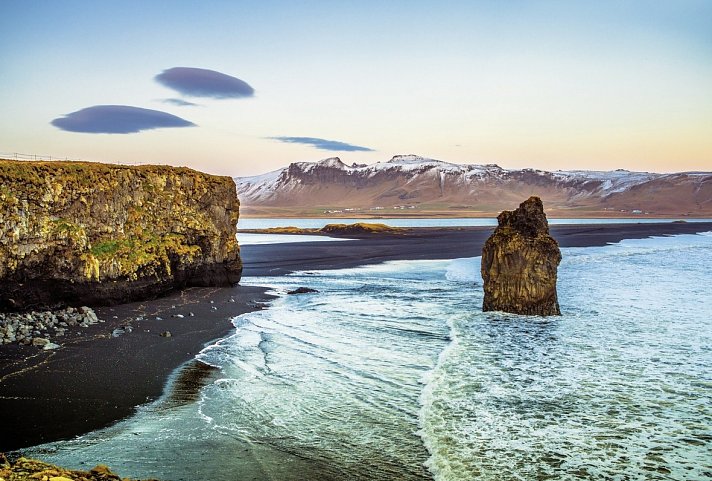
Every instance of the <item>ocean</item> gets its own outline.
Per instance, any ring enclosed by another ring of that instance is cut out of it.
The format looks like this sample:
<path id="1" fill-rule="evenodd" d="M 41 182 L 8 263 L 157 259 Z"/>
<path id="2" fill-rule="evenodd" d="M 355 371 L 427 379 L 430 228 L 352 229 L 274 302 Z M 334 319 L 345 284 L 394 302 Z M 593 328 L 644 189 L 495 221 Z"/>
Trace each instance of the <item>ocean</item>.
<path id="1" fill-rule="evenodd" d="M 174 405 L 164 398 L 138 409 L 135 416 L 75 440 L 38 446 L 27 453 L 58 464 L 85 469 L 101 461 L 126 476 L 175 480 L 545 480 L 695 480 L 712 478 L 712 266 L 712 233 L 624 241 L 603 247 L 565 248 L 558 278 L 562 316 L 544 318 L 481 312 L 482 292 L 478 258 L 426 261 L 398 261 L 350 269 L 301 272 L 282 277 L 244 277 L 242 284 L 270 286 L 277 296 L 268 309 L 236 317 L 234 334 L 206 347 L 197 358 L 219 369 L 194 403 Z M 317 289 L 318 293 L 288 296 L 285 291 L 301 286 Z"/>

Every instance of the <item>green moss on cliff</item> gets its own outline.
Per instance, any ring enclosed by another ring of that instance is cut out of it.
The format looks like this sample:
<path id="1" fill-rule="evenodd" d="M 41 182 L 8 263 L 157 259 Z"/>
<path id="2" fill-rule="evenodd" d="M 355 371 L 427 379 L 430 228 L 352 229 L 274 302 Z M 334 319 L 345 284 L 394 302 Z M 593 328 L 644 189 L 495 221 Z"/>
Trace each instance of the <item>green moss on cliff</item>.
<path id="1" fill-rule="evenodd" d="M 107 240 L 94 245 L 90 250 L 92 255 L 98 258 L 104 258 L 113 256 L 120 249 L 121 245 L 120 241 L 116 240 Z"/>

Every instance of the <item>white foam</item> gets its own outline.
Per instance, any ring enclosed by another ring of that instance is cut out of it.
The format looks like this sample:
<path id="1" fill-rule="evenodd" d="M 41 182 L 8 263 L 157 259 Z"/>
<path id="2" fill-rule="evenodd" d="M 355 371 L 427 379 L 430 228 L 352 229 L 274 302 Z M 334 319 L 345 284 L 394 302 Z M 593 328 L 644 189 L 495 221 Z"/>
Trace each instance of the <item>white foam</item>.
<path id="1" fill-rule="evenodd" d="M 447 280 L 459 282 L 480 282 L 480 269 L 481 257 L 472 257 L 470 258 L 461 258 L 452 260 L 447 267 L 445 276 Z"/>

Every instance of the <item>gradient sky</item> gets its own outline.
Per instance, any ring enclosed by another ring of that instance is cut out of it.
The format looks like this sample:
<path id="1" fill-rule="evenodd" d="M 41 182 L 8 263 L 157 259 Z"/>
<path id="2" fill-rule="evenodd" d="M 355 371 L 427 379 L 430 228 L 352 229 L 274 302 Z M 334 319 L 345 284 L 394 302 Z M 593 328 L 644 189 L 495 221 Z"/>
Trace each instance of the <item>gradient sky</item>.
<path id="1" fill-rule="evenodd" d="M 656 171 L 712 170 L 712 0 L 628 1 L 216 1 L 70 1 L 0 0 L 0 154 L 16 152 L 112 162 L 162 163 L 188 166 L 216 174 L 251 175 L 273 170 L 294 161 L 313 161 L 337 155 L 347 163 L 384 161 L 397 154 L 417 154 L 459 163 L 497 163 L 505 168 L 578 169 L 624 169 Z M 168 127 L 123 134 L 69 132 L 50 123 L 73 112 L 99 105 L 121 105 L 161 111 L 185 119 L 187 127 Z M 243 80 L 255 93 L 241 98 L 192 97 L 155 80 L 157 75 L 176 66 L 209 69 Z"/>

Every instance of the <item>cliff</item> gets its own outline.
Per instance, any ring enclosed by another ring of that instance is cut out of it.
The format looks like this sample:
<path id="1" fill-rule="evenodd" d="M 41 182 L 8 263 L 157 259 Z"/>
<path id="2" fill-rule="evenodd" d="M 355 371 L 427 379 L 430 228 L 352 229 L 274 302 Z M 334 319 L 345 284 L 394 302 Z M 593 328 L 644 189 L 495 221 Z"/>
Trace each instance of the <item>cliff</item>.
<path id="1" fill-rule="evenodd" d="M 560 315 L 556 286 L 558 266 L 561 260 L 561 255 L 557 241 L 550 236 L 548 224 L 541 199 L 533 195 L 513 211 L 503 211 L 498 217 L 498 226 L 486 242 L 482 250 L 481 273 L 484 283 L 483 311 L 501 311 L 529 315 Z"/>
<path id="2" fill-rule="evenodd" d="M 12 310 L 71 304 L 111 304 L 154 297 L 170 290 L 186 286 L 226 286 L 239 282 L 242 266 L 235 236 L 239 207 L 234 181 L 228 177 L 217 177 L 189 169 L 164 166 L 126 166 L 80 162 L 24 162 L 0 160 L 0 310 Z"/>

